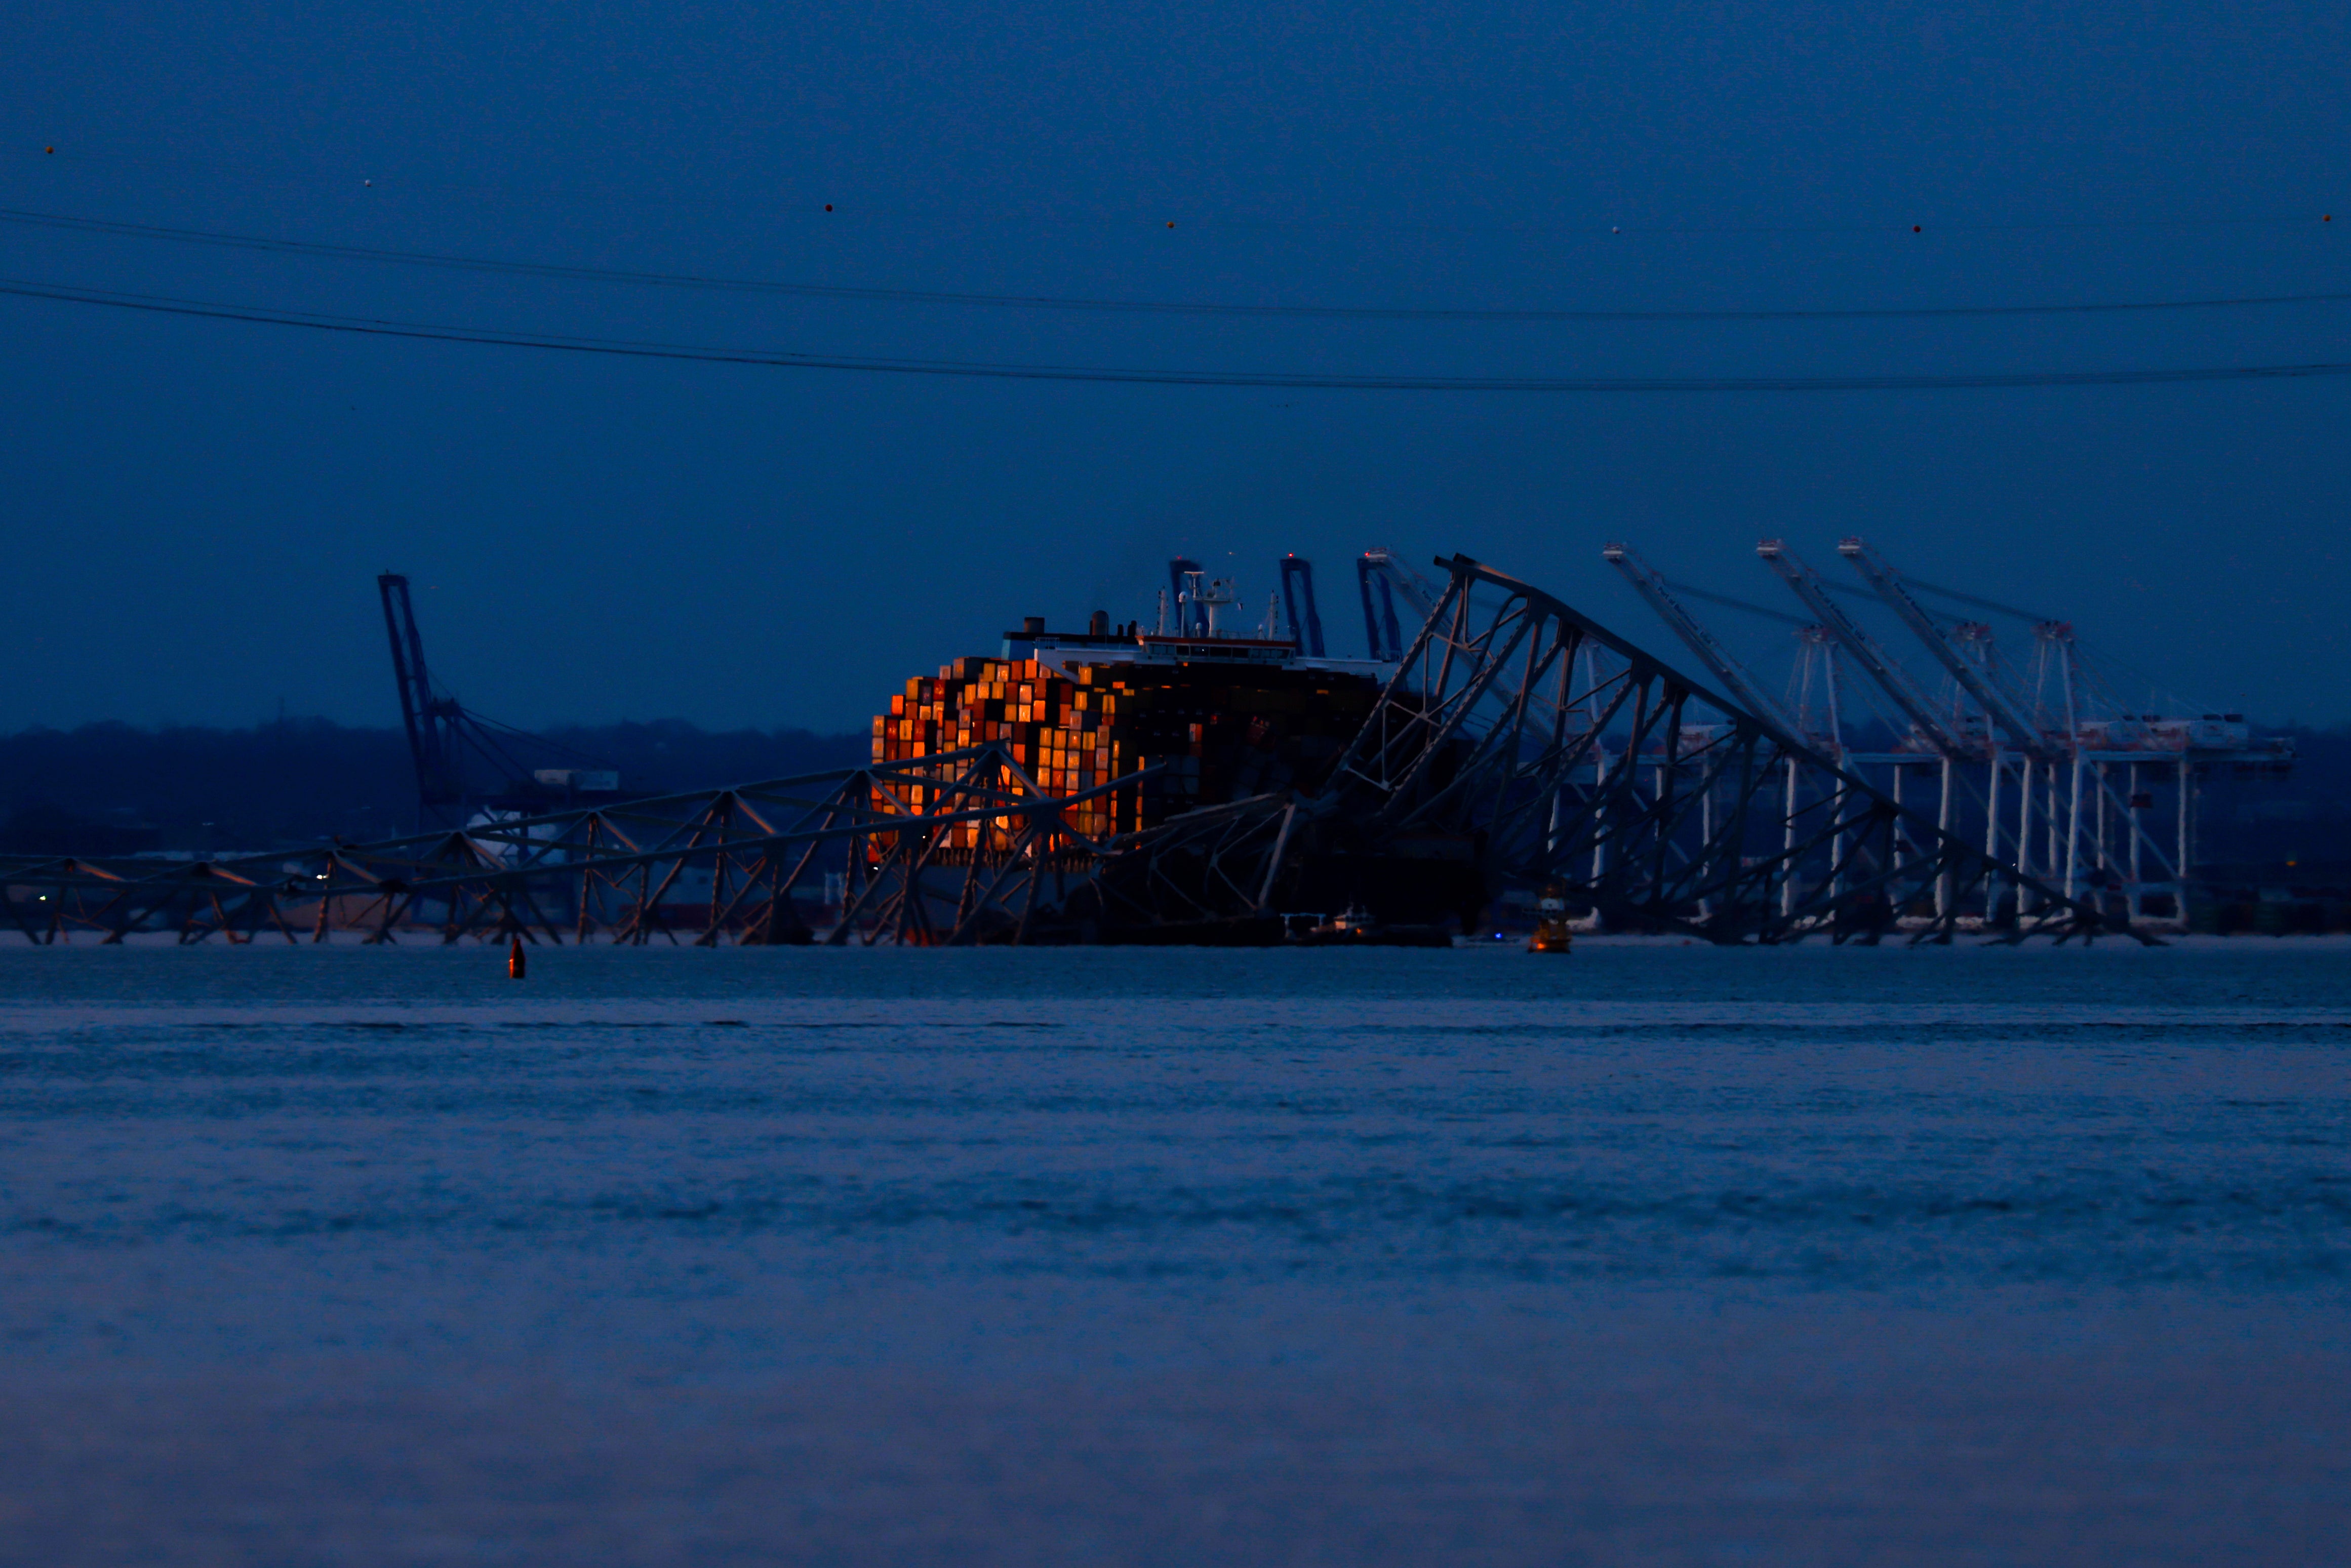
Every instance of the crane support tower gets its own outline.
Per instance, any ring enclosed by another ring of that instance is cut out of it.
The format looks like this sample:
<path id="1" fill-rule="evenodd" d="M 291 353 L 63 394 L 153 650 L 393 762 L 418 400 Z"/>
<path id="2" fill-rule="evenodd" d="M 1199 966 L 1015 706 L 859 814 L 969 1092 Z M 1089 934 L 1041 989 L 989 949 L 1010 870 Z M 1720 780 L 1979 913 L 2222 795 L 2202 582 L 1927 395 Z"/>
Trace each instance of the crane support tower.
<path id="1" fill-rule="evenodd" d="M 1311 658 L 1325 657 L 1325 642 L 1315 597 L 1311 560 L 1291 554 L 1281 557 L 1279 565 L 1281 598 L 1292 633 L 1299 643 L 1301 652 Z"/>
<path id="2" fill-rule="evenodd" d="M 1365 551 L 1358 558 L 1357 570 L 1369 658 L 1393 664 L 1403 658 L 1404 645 L 1397 608 L 1400 600 L 1409 614 L 1424 619 L 1433 611 L 1435 590 L 1397 561 L 1390 550 L 1379 549 Z"/>

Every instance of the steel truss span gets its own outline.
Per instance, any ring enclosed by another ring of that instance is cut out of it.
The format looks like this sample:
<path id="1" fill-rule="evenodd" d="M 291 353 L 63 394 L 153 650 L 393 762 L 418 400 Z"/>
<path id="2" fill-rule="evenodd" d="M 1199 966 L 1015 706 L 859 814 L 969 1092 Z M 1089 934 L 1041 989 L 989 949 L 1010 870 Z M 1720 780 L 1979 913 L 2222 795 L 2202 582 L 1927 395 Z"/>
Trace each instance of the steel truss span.
<path id="1" fill-rule="evenodd" d="M 1790 941 L 1820 932 L 1836 939 L 1947 941 L 1961 931 L 1991 929 L 2009 940 L 2133 930 L 2119 909 L 2102 911 L 1969 845 L 1814 749 L 1780 723 L 1700 685 L 1557 599 L 1464 556 L 1437 562 L 1447 574 L 1444 591 L 1321 796 L 1287 806 L 1280 837 L 1296 849 L 1301 826 L 1393 850 L 1445 842 L 1470 844 L 1489 890 L 1555 886 L 1605 929 L 1683 933 L 1723 943 Z M 1268 868 L 1270 885 L 1289 868 Z"/>
<path id="2" fill-rule="evenodd" d="M 71 859 L 0 861 L 16 926 L 40 944 L 82 930 L 114 943 L 135 932 L 174 931 L 182 943 L 356 933 L 371 944 L 433 932 L 450 944 L 466 937 L 639 944 L 664 939 L 768 945 L 812 941 L 795 898 L 812 882 L 839 890 L 830 941 L 892 939 L 920 944 L 1026 937 L 1025 917 L 1040 905 L 1056 909 L 1107 848 L 1068 828 L 1062 810 L 1109 790 L 1050 795 L 998 745 L 921 758 L 539 815 L 491 816 L 463 828 L 391 840 L 201 862 Z M 956 852 L 940 848 L 952 828 L 977 823 L 987 847 Z M 959 890 L 950 914 L 928 892 L 950 864 Z"/>
<path id="3" fill-rule="evenodd" d="M 1090 837 L 1069 809 L 1153 785 L 1151 767 L 1073 792 L 1052 792 L 1002 743 L 748 785 L 528 816 L 491 814 L 457 831 L 203 862 L 16 857 L 0 861 L 9 918 L 33 942 L 172 932 L 180 942 L 419 937 L 716 944 L 1277 941 L 1299 912 L 1366 885 L 1429 911 L 1468 912 L 1511 894 L 1555 892 L 1600 930 L 1678 934 L 1731 945 L 1831 940 L 1942 942 L 1971 931 L 2006 941 L 2117 933 L 2153 942 L 2119 904 L 2076 898 L 1957 837 L 1817 751 L 1784 725 L 1694 682 L 1558 600 L 1463 556 L 1439 560 L 1445 585 L 1362 724 L 1316 784 L 1204 806 L 1133 831 Z"/>

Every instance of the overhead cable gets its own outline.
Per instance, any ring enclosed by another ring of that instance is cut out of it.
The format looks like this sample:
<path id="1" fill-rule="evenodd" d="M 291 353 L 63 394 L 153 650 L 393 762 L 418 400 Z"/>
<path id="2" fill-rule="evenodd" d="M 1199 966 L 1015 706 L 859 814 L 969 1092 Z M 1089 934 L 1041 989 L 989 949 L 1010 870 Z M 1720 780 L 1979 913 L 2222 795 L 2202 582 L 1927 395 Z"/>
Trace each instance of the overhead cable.
<path id="1" fill-rule="evenodd" d="M 1671 213 L 1650 221 L 1599 214 L 1515 221 L 1413 218 L 1395 206 L 1364 214 L 1289 212 L 1287 215 L 1180 199 L 1170 208 L 1155 199 L 1134 198 L 1085 206 L 995 202 L 981 205 L 872 200 L 827 201 L 810 181 L 799 182 L 810 194 L 780 196 L 770 189 L 687 194 L 674 184 L 660 194 L 615 183 L 553 186 L 418 179 L 386 171 L 271 174 L 246 157 L 228 161 L 89 152 L 44 142 L 37 152 L 20 143 L 0 147 L 1 152 L 47 164 L 162 170 L 235 184 L 308 192 L 365 190 L 380 195 L 418 193 L 515 201 L 554 200 L 687 209 L 739 211 L 755 204 L 763 214 L 835 223 L 859 216 L 920 223 L 1133 229 L 1288 233 L 1369 232 L 1447 236 L 1500 235 L 1577 238 L 1855 235 L 1886 236 L 2330 228 L 2335 218 L 2324 199 L 2294 213 L 2171 213 L 2158 215 L 1944 219 L 1923 214 L 1825 222 L 1712 221 Z"/>
<path id="2" fill-rule="evenodd" d="M 876 303 L 1138 314 L 1460 322 L 1758 322 L 2031 317 L 2168 312 L 2351 302 L 2351 291 L 2230 296 L 2135 301 L 2007 305 L 1768 309 L 1573 309 L 1375 307 L 1144 300 L 893 288 L 607 268 L 353 246 L 102 220 L 0 207 L 0 222 L 78 233 L 204 245 L 267 253 L 561 280 L 692 290 L 763 294 Z"/>
<path id="3" fill-rule="evenodd" d="M 2293 380 L 2351 374 L 2351 361 L 2108 371 L 1741 377 L 1523 377 L 1175 370 L 885 358 L 716 347 L 465 328 L 239 306 L 0 278 L 0 295 L 186 317 L 288 326 L 351 334 L 521 348 L 643 359 L 950 377 L 1081 382 L 1343 390 L 1525 392 L 1797 392 L 2032 388 Z"/>

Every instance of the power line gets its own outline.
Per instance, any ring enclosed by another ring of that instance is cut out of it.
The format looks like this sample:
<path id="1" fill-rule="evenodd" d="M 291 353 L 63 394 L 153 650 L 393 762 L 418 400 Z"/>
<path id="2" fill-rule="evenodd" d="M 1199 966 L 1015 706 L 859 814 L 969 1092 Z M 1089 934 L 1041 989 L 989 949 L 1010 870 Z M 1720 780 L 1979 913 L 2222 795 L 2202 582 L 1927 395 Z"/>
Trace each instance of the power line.
<path id="1" fill-rule="evenodd" d="M 2188 311 L 2351 302 L 2351 291 L 2214 297 L 2162 300 L 2027 305 L 1778 309 L 1586 309 L 1406 308 L 1139 300 L 891 288 L 604 268 L 381 248 L 128 223 L 0 207 L 0 222 L 93 235 L 168 241 L 268 253 L 573 281 L 884 303 L 1141 314 L 1417 321 L 1553 322 L 1757 322 L 2034 317 Z"/>
<path id="2" fill-rule="evenodd" d="M 1167 370 L 862 357 L 713 347 L 463 328 L 265 308 L 0 279 L 0 295 L 180 316 L 288 326 L 352 334 L 685 361 L 953 377 L 1082 382 L 1304 389 L 1531 392 L 1775 392 L 1998 389 L 2290 380 L 2351 375 L 2351 362 L 2181 368 L 2161 370 L 1768 377 L 1488 377 Z"/>
<path id="3" fill-rule="evenodd" d="M 843 204 L 849 215 L 936 224 L 1074 226 L 1118 230 L 1173 228 L 1178 219 L 1186 231 L 1364 232 L 1433 235 L 1508 235 L 1610 240 L 1629 236 L 1935 235 L 2284 229 L 2332 225 L 2325 201 L 2294 213 L 2175 213 L 2155 216 L 1998 220 L 1939 219 L 1921 214 L 1816 223 L 1659 219 L 1647 222 L 1600 215 L 1514 222 L 1416 219 L 1386 213 L 1366 215 L 1319 213 L 1277 217 L 1242 208 L 1138 198 L 1113 205 L 1011 204 L 983 207 L 932 203 L 911 205 L 884 199 Z M 729 191 L 705 196 L 653 193 L 614 184 L 552 186 L 406 178 L 388 171 L 345 170 L 300 177 L 271 176 L 247 159 L 164 157 L 10 144 L 0 152 L 45 164 L 186 172 L 236 185 L 299 190 L 368 188 L 378 195 L 421 193 L 496 200 L 551 200 L 735 212 L 754 202 L 765 212 L 831 222 L 835 204 L 814 195 L 778 198 L 773 191 Z"/>

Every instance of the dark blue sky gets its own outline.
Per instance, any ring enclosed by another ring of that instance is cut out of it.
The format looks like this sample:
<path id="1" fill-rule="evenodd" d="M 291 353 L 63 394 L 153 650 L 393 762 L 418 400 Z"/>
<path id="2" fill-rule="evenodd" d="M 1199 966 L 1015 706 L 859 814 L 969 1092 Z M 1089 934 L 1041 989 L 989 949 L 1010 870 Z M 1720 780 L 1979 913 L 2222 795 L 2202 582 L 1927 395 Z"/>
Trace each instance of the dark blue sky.
<path id="1" fill-rule="evenodd" d="M 338 5 L 20 6 L 0 121 L 0 206 L 158 225 L 594 266 L 913 288 L 1270 303 L 1596 308 L 1833 308 L 2108 301 L 2351 289 L 2351 12 L 2338 4 L 1732 5 Z M 1597 559 L 1620 536 L 1674 575 L 1768 599 L 1754 540 L 1782 534 L 1827 569 L 1839 535 L 1862 531 L 1919 575 L 2073 615 L 2087 645 L 2201 704 L 2325 722 L 2346 718 L 2346 381 L 1889 393 L 1537 395 L 1048 384 L 608 360 L 1 301 L 0 423 L 12 651 L 0 727 L 99 719 L 251 722 L 277 709 L 381 724 L 394 716 L 371 579 L 387 565 L 414 575 L 434 662 L 469 703 L 518 723 L 678 716 L 706 723 L 857 727 L 905 675 L 991 644 L 1021 614 L 1144 616 L 1172 550 L 1231 563 L 1258 600 L 1282 549 L 1323 562 L 1325 618 L 1354 649 L 1343 563 L 1363 546 L 1474 554 L 1562 593 L 1656 647 L 1668 641 Z M 2351 360 L 2351 306 L 1953 321 L 1584 324 L 1334 322 L 1059 313 L 698 294 L 281 256 L 0 224 L 0 277 L 349 315 L 848 354 L 1200 369 L 1489 375 L 1752 376 L 2134 369 Z"/>

